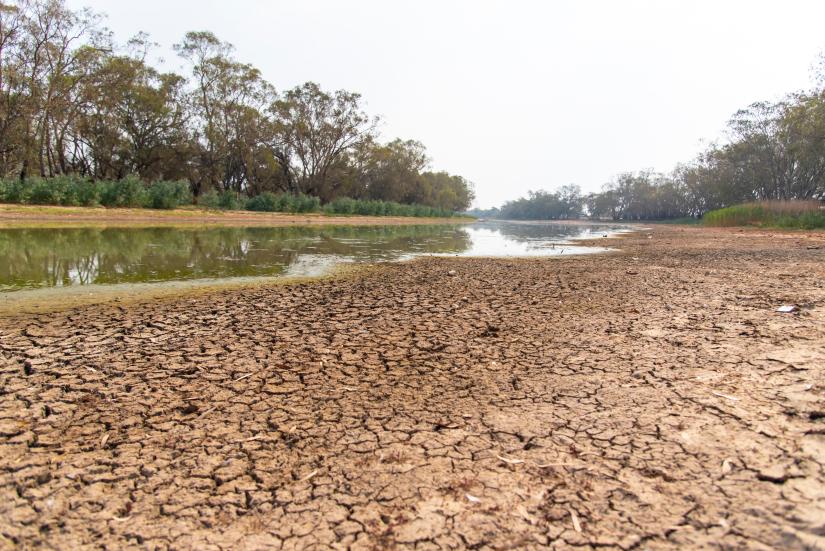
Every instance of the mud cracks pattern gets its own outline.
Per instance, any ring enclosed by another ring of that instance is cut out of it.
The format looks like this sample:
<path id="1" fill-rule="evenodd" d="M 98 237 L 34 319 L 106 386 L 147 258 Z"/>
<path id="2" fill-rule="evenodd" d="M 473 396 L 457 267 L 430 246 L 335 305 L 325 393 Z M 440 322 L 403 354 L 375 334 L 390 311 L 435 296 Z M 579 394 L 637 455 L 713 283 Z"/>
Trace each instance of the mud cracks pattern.
<path id="1" fill-rule="evenodd" d="M 284 287 L 237 290 L 130 307 L 101 306 L 0 321 L 0 537 L 13 546 L 67 548 L 368 548 L 433 549 L 726 547 L 731 548 L 815 548 L 825 546 L 825 247 L 822 238 L 657 227 L 652 233 L 623 237 L 621 255 L 563 260 L 428 259 L 381 268 L 362 276 Z M 780 315 L 772 310 L 785 302 L 803 306 L 798 314 Z"/>

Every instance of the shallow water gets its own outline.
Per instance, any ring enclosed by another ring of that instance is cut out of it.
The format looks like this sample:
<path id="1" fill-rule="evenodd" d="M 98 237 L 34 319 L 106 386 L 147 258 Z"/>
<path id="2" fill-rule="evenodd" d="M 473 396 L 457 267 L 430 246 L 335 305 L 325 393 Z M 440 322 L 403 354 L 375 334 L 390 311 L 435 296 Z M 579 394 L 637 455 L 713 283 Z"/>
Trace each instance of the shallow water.
<path id="1" fill-rule="evenodd" d="M 575 246 L 576 239 L 599 237 L 622 231 L 622 227 L 523 223 L 483 222 L 461 226 L 420 226 L 233 228 L 222 227 L 200 228 L 76 228 L 0 229 L 0 292 L 13 292 L 27 289 L 200 280 L 216 280 L 280 276 L 320 276 L 343 263 L 397 261 L 425 255 L 492 256 L 547 256 L 596 253 L 606 248 Z"/>

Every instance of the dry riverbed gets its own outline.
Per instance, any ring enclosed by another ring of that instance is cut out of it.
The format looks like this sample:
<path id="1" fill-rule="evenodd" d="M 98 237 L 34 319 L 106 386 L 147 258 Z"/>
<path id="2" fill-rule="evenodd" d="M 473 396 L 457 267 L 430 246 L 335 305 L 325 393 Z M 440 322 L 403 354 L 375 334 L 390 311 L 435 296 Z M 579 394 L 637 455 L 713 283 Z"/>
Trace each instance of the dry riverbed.
<path id="1" fill-rule="evenodd" d="M 617 239 L 621 252 L 601 256 L 521 260 L 426 258 L 316 282 L 228 290 L 137 304 L 88 306 L 57 313 L 0 318 L 0 541 L 13 547 L 197 549 L 399 548 L 403 549 L 592 547 L 653 549 L 687 547 L 812 549 L 825 545 L 825 235 L 657 227 Z M 783 304 L 798 305 L 793 314 L 775 312 Z"/>

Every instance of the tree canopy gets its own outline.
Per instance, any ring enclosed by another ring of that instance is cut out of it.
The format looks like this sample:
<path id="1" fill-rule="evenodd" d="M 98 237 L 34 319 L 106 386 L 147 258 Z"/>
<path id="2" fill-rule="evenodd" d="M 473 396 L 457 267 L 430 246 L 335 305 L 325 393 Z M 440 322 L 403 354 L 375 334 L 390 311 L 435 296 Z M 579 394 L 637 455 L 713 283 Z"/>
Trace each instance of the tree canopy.
<path id="1" fill-rule="evenodd" d="M 421 204 L 444 210 L 465 210 L 473 200 L 472 186 L 465 178 L 431 170 L 425 147 L 420 142 L 399 139 L 381 144 L 376 128 L 378 119 L 365 113 L 360 94 L 344 90 L 327 91 L 312 81 L 281 93 L 252 65 L 236 59 L 233 47 L 208 31 L 187 32 L 173 49 L 189 67 L 188 76 L 160 71 L 148 62 L 154 44 L 142 33 L 121 47 L 93 11 L 69 9 L 63 0 L 0 0 L 0 177 L 53 177 L 73 174 L 93 180 L 119 180 L 133 175 L 144 181 L 186 180 L 195 199 L 207 192 L 256 196 L 265 192 L 313 195 L 326 203 L 342 197 Z"/>

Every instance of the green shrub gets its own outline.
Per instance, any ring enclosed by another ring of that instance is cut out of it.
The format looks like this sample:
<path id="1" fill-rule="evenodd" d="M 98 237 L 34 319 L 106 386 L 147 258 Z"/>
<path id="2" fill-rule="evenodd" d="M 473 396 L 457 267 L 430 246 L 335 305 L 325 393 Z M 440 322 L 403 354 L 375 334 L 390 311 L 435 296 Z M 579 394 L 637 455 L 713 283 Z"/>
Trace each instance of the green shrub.
<path id="1" fill-rule="evenodd" d="M 18 179 L 5 180 L 2 201 L 10 203 L 27 203 L 29 199 L 31 190 L 30 181 L 22 181 Z"/>
<path id="2" fill-rule="evenodd" d="M 63 196 L 63 191 L 66 182 L 62 179 L 56 182 L 54 179 L 31 178 L 28 183 L 30 187 L 29 189 L 27 202 L 32 204 L 47 205 L 59 205 Z"/>
<path id="3" fill-rule="evenodd" d="M 325 205 L 323 211 L 328 214 L 345 215 L 355 214 L 369 216 L 396 216 L 419 217 L 453 217 L 453 212 L 417 204 L 403 204 L 399 203 L 373 200 L 356 200 L 348 198 L 339 198 Z"/>
<path id="4" fill-rule="evenodd" d="M 339 198 L 325 205 L 324 212 L 331 214 L 342 214 L 346 215 L 353 214 L 355 211 L 357 201 L 351 198 L 343 197 L 344 198 Z"/>
<path id="5" fill-rule="evenodd" d="M 100 200 L 101 204 L 107 207 L 129 207 L 133 208 L 146 206 L 149 202 L 149 194 L 146 186 L 137 176 L 131 175 L 119 180 L 102 182 Z"/>
<path id="6" fill-rule="evenodd" d="M 241 208 L 241 202 L 237 193 L 229 191 L 219 191 L 211 190 L 198 196 L 198 205 L 213 209 L 228 210 L 237 210 Z"/>
<path id="7" fill-rule="evenodd" d="M 297 213 L 301 213 L 316 212 L 320 210 L 320 199 L 315 196 L 300 194 L 292 196 L 288 196 L 290 200 L 287 206 L 288 212 Z"/>
<path id="8" fill-rule="evenodd" d="M 251 198 L 246 201 L 245 208 L 246 210 L 268 212 L 277 212 L 283 210 L 284 202 L 284 195 L 276 195 L 270 192 L 263 192 L 261 194 Z"/>
<path id="9" fill-rule="evenodd" d="M 319 212 L 321 209 L 320 199 L 315 196 L 300 194 L 295 195 L 291 194 L 275 194 L 268 191 L 247 200 L 244 207 L 248 210 L 256 211 L 277 212 L 300 213 Z"/>
<path id="10" fill-rule="evenodd" d="M 94 206 L 99 204 L 101 195 L 101 186 L 98 182 L 94 182 L 78 178 L 72 178 L 66 185 L 63 196 L 61 200 L 61 204 L 71 206 Z"/>
<path id="11" fill-rule="evenodd" d="M 204 192 L 196 196 L 195 202 L 199 206 L 212 209 L 218 209 L 218 194 L 213 190 L 209 190 L 211 191 Z"/>
<path id="12" fill-rule="evenodd" d="M 184 181 L 158 181 L 147 185 L 136 176 L 131 175 L 121 180 L 93 182 L 79 176 L 60 176 L 49 179 L 31 178 L 24 182 L 14 179 L 0 180 L 0 201 L 11 203 L 49 204 L 75 206 L 91 206 L 101 204 L 107 207 L 142 207 L 158 209 L 172 209 L 192 202 L 192 197 L 188 183 Z M 236 192 L 211 190 L 198 197 L 197 204 L 209 208 L 227 210 L 237 210 L 243 208 L 252 211 L 300 213 L 320 212 L 337 215 L 441 217 L 454 216 L 453 212 L 416 204 L 405 204 L 375 200 L 360 200 L 342 197 L 322 206 L 319 197 L 309 195 L 266 192 L 244 200 Z M 807 226 L 816 227 L 817 221 L 815 216 L 793 224 L 803 223 Z"/>
<path id="13" fill-rule="evenodd" d="M 73 206 L 78 205 L 89 206 L 97 204 L 100 192 L 98 184 L 78 177 L 62 175 L 49 179 L 36 177 L 30 178 L 23 182 L 17 179 L 8 179 L 0 181 L 0 201 L 12 203 L 21 203 L 49 205 L 62 205 Z"/>
<path id="14" fill-rule="evenodd" d="M 269 191 L 246 200 L 245 209 L 253 211 L 282 212 L 295 213 L 322 212 L 332 215 L 396 216 L 439 217 L 448 217 L 453 216 L 452 212 L 423 205 L 412 205 L 374 200 L 358 200 L 345 197 L 339 198 L 321 207 L 319 197 L 301 194 L 274 194 Z"/>
<path id="15" fill-rule="evenodd" d="M 158 181 L 151 184 L 148 189 L 148 200 L 147 207 L 157 209 L 173 209 L 184 204 L 191 204 L 192 198 L 188 183 L 183 181 Z"/>
<path id="16" fill-rule="evenodd" d="M 318 197 L 301 194 L 296 195 L 290 194 L 276 194 L 269 192 L 264 192 L 246 201 L 245 208 L 252 211 L 280 212 L 299 213 L 318 212 L 320 209 L 320 200 Z"/>

